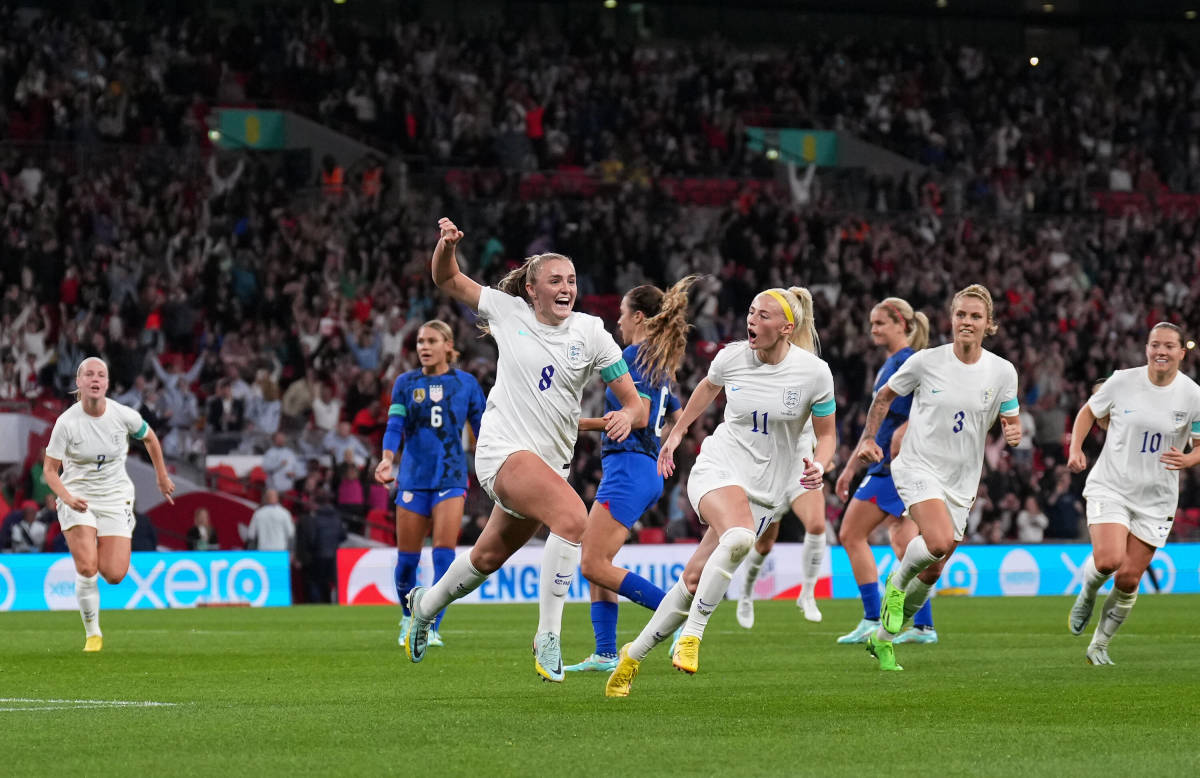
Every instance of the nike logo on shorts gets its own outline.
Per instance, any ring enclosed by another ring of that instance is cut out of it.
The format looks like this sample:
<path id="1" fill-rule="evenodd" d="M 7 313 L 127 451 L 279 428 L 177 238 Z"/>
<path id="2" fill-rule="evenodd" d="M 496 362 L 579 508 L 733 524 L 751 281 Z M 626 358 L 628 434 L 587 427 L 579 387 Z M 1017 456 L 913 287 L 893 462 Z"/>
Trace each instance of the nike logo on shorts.
<path id="1" fill-rule="evenodd" d="M 454 490 L 443 490 L 445 491 L 440 491 L 436 494 L 439 498 L 443 497 L 448 494 Z"/>

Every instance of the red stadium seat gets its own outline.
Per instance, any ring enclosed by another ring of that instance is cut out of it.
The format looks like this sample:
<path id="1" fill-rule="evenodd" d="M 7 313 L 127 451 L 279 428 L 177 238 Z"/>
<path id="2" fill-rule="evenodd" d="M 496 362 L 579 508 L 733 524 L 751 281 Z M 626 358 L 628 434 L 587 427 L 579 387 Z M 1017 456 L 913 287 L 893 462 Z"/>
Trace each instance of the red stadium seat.
<path id="1" fill-rule="evenodd" d="M 647 527 L 640 530 L 637 537 L 639 544 L 661 544 L 665 542 L 665 533 L 663 529 L 658 527 Z"/>

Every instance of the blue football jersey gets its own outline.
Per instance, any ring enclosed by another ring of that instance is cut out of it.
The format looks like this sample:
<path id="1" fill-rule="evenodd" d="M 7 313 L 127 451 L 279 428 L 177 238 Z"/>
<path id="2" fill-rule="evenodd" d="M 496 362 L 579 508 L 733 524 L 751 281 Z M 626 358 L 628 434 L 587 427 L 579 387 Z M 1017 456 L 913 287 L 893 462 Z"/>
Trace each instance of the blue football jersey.
<path id="1" fill-rule="evenodd" d="M 425 375 L 419 368 L 400 375 L 393 386 L 389 417 L 403 417 L 402 453 L 397 479 L 399 487 L 408 490 L 462 488 L 467 486 L 467 462 L 461 439 L 461 431 L 468 422 L 477 437 L 486 401 L 482 389 L 473 375 L 454 368 L 442 375 Z"/>
<path id="2" fill-rule="evenodd" d="M 647 426 L 633 431 L 625 440 L 619 443 L 614 441 L 606 434 L 602 434 L 602 456 L 619 452 L 634 452 L 641 453 L 656 459 L 659 453 L 662 432 L 669 415 L 682 406 L 672 392 L 669 384 L 650 385 L 649 379 L 643 375 L 642 370 L 637 361 L 639 346 L 630 344 L 623 351 L 623 357 L 629 368 L 630 375 L 640 396 L 650 399 L 650 410 Z M 605 389 L 605 413 L 621 409 L 621 405 L 610 388 Z"/>
<path id="3" fill-rule="evenodd" d="M 869 465 L 867 475 L 886 475 L 890 474 L 891 444 L 895 431 L 908 420 L 912 403 L 912 395 L 895 397 L 875 437 L 875 441 L 883 453 L 882 461 Z M 915 351 L 910 347 L 905 347 L 888 358 L 878 372 L 874 387 L 876 393 L 884 386 L 891 377 Z"/>

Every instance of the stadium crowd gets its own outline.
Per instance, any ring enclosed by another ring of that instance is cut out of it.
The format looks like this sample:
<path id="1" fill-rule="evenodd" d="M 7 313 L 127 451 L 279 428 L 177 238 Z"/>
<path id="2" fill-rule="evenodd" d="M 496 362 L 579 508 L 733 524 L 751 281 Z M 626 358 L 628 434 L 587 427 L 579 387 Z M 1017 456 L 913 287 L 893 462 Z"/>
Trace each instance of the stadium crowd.
<path id="1" fill-rule="evenodd" d="M 954 289 L 975 280 L 995 294 L 1001 330 L 989 344 L 1020 370 L 1025 442 L 1010 454 L 996 438 L 969 528 L 974 542 L 1081 537 L 1080 481 L 1065 469 L 1064 434 L 1094 381 L 1139 360 L 1148 325 L 1169 318 L 1197 333 L 1200 313 L 1183 303 L 1200 290 L 1200 252 L 1194 220 L 1154 209 L 1098 214 L 1088 190 L 1200 190 L 1200 96 L 1190 85 L 1194 67 L 1183 53 L 1134 45 L 1035 69 L 975 50 L 847 41 L 798 44 L 794 51 L 746 53 L 716 39 L 689 50 L 491 31 L 486 38 L 396 22 L 382 33 L 332 23 L 326 11 L 286 18 L 269 11 L 258 21 L 233 26 L 190 20 L 157 28 L 41 19 L 29 30 L 0 17 L 0 135 L 21 140 L 138 142 L 148 148 L 0 145 L 0 401 L 66 396 L 82 357 L 100 355 L 110 364 L 115 398 L 141 410 L 176 461 L 235 451 L 264 454 L 270 485 L 286 495 L 332 495 L 345 515 L 388 504 L 371 483 L 393 378 L 413 366 L 415 329 L 430 317 L 452 323 L 465 366 L 490 388 L 496 351 L 468 315 L 436 294 L 427 270 L 435 216 L 451 212 L 469 237 L 461 253 L 477 276 L 493 281 L 529 253 L 552 250 L 574 257 L 582 308 L 614 319 L 619 294 L 645 280 L 664 286 L 693 271 L 706 276 L 692 291 L 695 336 L 679 384 L 685 398 L 722 342 L 741 336 L 745 303 L 758 288 L 801 282 L 814 290 L 822 345 L 837 382 L 842 462 L 856 441 L 881 355 L 870 345 L 866 319 L 875 300 L 900 295 L 931 316 L 934 344 L 948 335 L 946 303 Z M 264 99 L 308 105 L 336 124 L 355 123 L 389 148 L 437 161 L 496 169 L 496 185 L 485 191 L 440 186 L 368 197 L 352 186 L 334 197 L 296 199 L 273 156 L 200 151 L 209 103 Z M 755 187 L 718 206 L 685 205 L 651 183 L 661 173 L 771 174 L 742 144 L 742 128 L 755 123 L 844 128 L 931 165 L 924 179 L 864 179 L 836 192 L 817 189 L 798 202 Z M 522 192 L 504 170 L 579 166 L 607 184 L 586 197 L 545 199 Z M 696 537 L 700 528 L 682 489 L 688 461 L 645 523 L 665 527 L 669 538 Z M 583 435 L 573 468 L 574 483 L 589 500 L 599 479 L 599 441 Z M 469 497 L 463 542 L 476 535 L 489 503 L 476 488 Z M 715 408 L 679 452 L 686 461 L 719 417 Z M 1200 480 L 1187 473 L 1180 504 L 1200 507 Z M 31 492 L 12 474 L 5 497 Z M 587 407 L 601 407 L 599 384 Z"/>

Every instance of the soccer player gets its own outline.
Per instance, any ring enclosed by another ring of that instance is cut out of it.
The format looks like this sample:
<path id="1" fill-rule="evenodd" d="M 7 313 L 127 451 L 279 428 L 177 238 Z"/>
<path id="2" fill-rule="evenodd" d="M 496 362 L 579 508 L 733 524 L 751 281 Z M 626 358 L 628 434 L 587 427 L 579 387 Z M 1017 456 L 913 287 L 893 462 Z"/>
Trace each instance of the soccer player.
<path id="1" fill-rule="evenodd" d="M 1021 438 L 1016 371 L 1011 363 L 983 348 L 983 339 L 997 330 L 990 291 L 977 283 L 958 292 L 951 301 L 952 343 L 915 353 L 875 394 L 855 455 L 864 462 L 877 463 L 885 458 L 876 436 L 896 396 L 913 395 L 909 424 L 891 469 L 897 492 L 919 531 L 906 547 L 898 568 L 887 579 L 879 629 L 868 636 L 867 645 L 883 670 L 902 670 L 895 658 L 893 642 L 905 622 L 924 604 L 945 563 L 962 537 L 980 479 L 987 433 L 999 415 L 1007 445 L 1018 446 Z"/>
<path id="2" fill-rule="evenodd" d="M 1083 489 L 1093 552 L 1084 563 L 1082 588 L 1067 617 L 1070 632 L 1080 636 L 1091 619 L 1098 589 L 1115 574 L 1115 583 L 1105 602 L 1085 656 L 1092 665 L 1114 665 L 1107 652 L 1110 641 L 1135 604 L 1140 581 L 1158 548 L 1164 547 L 1172 528 L 1179 497 L 1179 470 L 1200 464 L 1200 385 L 1178 370 L 1186 353 L 1181 329 L 1165 321 L 1151 328 L 1146 346 L 1147 366 L 1116 371 L 1080 409 L 1074 423 L 1067 466 L 1074 472 L 1082 472 L 1088 465 L 1082 446 L 1094 422 L 1109 420 L 1104 445 Z M 1193 450 L 1182 453 L 1190 441 Z"/>
<path id="3" fill-rule="evenodd" d="M 599 318 L 572 311 L 577 294 L 574 265 L 560 254 L 537 254 L 502 279 L 497 289 L 485 288 L 459 271 L 454 248 L 464 234 L 448 219 L 439 220 L 441 235 L 432 259 L 433 281 L 454 299 L 478 311 L 499 348 L 496 381 L 488 397 L 475 456 L 476 473 L 481 486 L 495 503 L 491 517 L 470 553 L 456 558 L 441 579 L 431 587 L 416 587 L 407 596 L 411 620 L 406 643 L 409 660 L 420 663 L 427 651 L 430 627 L 441 608 L 473 591 L 544 524 L 550 529 L 543 553 L 539 587 L 539 622 L 533 642 L 536 672 L 547 681 L 563 681 L 560 634 L 563 605 L 580 559 L 580 544 L 588 515 L 580 498 L 566 481 L 578 432 L 581 396 L 585 384 L 597 371 L 612 390 L 622 407 L 605 414 L 605 433 L 615 441 L 624 441 L 634 424 L 643 423 L 644 409 L 619 348 Z"/>
<path id="4" fill-rule="evenodd" d="M 816 604 L 814 588 L 826 555 L 825 520 L 825 506 L 822 487 L 813 490 L 805 489 L 800 483 L 805 460 L 813 460 L 815 448 L 815 435 L 811 416 L 801 435 L 801 449 L 793 457 L 798 469 L 795 478 L 790 484 L 787 500 L 805 529 L 802 557 L 802 587 L 796 603 L 809 622 L 821 622 L 822 615 Z M 766 556 L 770 553 L 778 536 L 778 522 L 773 522 L 757 540 L 746 561 L 746 573 L 735 615 L 740 626 L 749 630 L 754 625 L 753 587 Z M 798 328 L 791 342 L 819 356 L 819 344 L 816 336 L 811 297 L 807 292 L 796 294 L 803 309 L 801 319 L 814 322 L 813 328 Z M 823 470 L 832 466 L 832 459 L 819 462 Z"/>
<path id="5" fill-rule="evenodd" d="M 878 629 L 881 603 L 877 566 L 868 542 L 869 535 L 882 521 L 889 521 L 889 539 L 897 560 L 917 532 L 916 524 L 903 518 L 904 506 L 893 483 L 890 468 L 910 413 L 912 396 L 895 397 L 874 438 L 883 455 L 883 460 L 871 464 L 849 503 L 840 528 L 840 539 L 850 561 L 863 606 L 864 617 L 853 630 L 837 639 L 840 644 L 866 643 L 869 634 Z M 874 392 L 878 392 L 910 356 L 929 345 L 929 321 L 924 313 L 916 312 L 903 298 L 889 297 L 877 304 L 870 313 L 870 334 L 875 345 L 883 347 L 888 355 L 874 381 Z M 937 643 L 938 637 L 933 625 L 932 601 L 928 600 L 914 616 L 914 627 L 897 636 L 893 642 Z M 849 488 L 861 460 L 852 456 L 837 480 L 835 491 L 844 503 L 849 496 Z"/>
<path id="6" fill-rule="evenodd" d="M 641 576 L 614 565 L 612 560 L 625 541 L 631 526 L 660 498 L 664 484 L 656 465 L 662 432 L 667 421 L 675 422 L 681 413 L 679 401 L 670 390 L 675 374 L 685 354 L 689 325 L 687 319 L 688 289 L 696 279 L 690 275 L 665 292 L 652 285 L 641 285 L 629 291 L 621 300 L 618 327 L 621 340 L 627 344 L 622 354 L 646 411 L 646 423 L 619 443 L 603 434 L 601 452 L 603 474 L 589 515 L 582 546 L 582 573 L 591 583 L 591 615 L 595 639 L 595 651 L 582 662 L 565 667 L 566 672 L 610 671 L 616 667 L 616 632 L 619 594 L 653 611 L 663 599 L 664 591 Z M 581 419 L 580 431 L 604 429 L 604 419 Z M 619 408 L 615 394 L 606 390 L 605 412 Z"/>
<path id="7" fill-rule="evenodd" d="M 421 549 L 426 536 L 432 532 L 434 581 L 440 580 L 453 560 L 464 509 L 467 480 L 467 461 L 461 440 L 463 427 L 468 424 L 477 440 L 485 401 L 481 387 L 472 374 L 450 367 L 458 358 L 451 327 L 441 320 L 431 320 L 419 327 L 416 344 L 420 367 L 398 376 L 393 385 L 381 460 L 374 472 L 378 483 L 391 483 L 394 453 L 403 444 L 395 497 L 397 556 L 394 578 L 402 613 L 398 643 L 403 648 L 410 619 L 405 599 L 415 584 Z M 439 630 L 445 609 L 438 613 L 429 634 L 430 646 L 444 646 Z"/>
<path id="8" fill-rule="evenodd" d="M 726 345 L 712 361 L 708 374 L 693 392 L 679 420 L 661 446 L 658 471 L 666 477 L 674 473 L 674 454 L 687 430 L 724 389 L 727 398 L 722 422 L 705 442 L 688 480 L 688 498 L 708 529 L 684 571 L 636 639 L 619 651 L 618 665 L 606 683 L 606 696 L 628 696 L 642 660 L 682 623 L 682 633 L 674 649 L 672 663 L 679 670 L 693 675 L 698 669 L 700 643 L 707 621 L 725 594 L 733 574 L 758 537 L 786 508 L 795 473 L 793 458 L 800 449 L 803 429 L 812 414 L 817 438 L 815 457 L 805 461 L 801 484 L 807 489 L 819 488 L 824 470 L 819 463 L 831 459 L 836 443 L 835 406 L 832 377 L 826 362 L 794 343 L 803 336 L 796 330 L 812 330 L 813 323 L 800 299 L 807 289 L 769 289 L 754 297 L 747 316 L 747 340 Z"/>
<path id="9" fill-rule="evenodd" d="M 103 644 L 99 618 L 100 602 L 98 574 L 113 586 L 121 582 L 129 569 L 134 515 L 134 487 L 124 467 L 131 436 L 143 441 L 153 464 L 159 489 L 170 503 L 175 487 L 168 474 L 158 438 L 139 413 L 105 396 L 109 387 L 107 364 L 97 357 L 85 358 L 77 368 L 76 380 L 78 401 L 57 417 L 44 458 L 44 481 L 57 497 L 58 517 L 76 568 L 76 597 L 85 630 L 85 652 L 100 652 Z"/>

